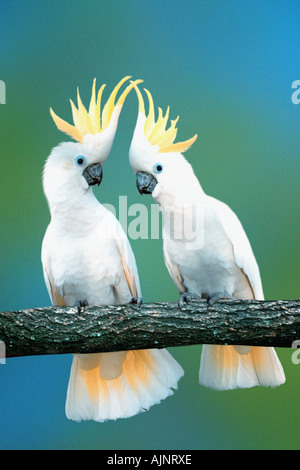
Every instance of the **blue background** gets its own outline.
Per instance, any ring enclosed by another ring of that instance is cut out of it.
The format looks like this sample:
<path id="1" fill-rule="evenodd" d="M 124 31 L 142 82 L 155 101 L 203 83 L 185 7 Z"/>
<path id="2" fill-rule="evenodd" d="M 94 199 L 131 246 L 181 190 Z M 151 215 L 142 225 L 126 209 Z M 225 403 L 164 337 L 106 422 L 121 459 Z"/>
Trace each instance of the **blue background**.
<path id="1" fill-rule="evenodd" d="M 299 155 L 300 105 L 291 104 L 292 82 L 299 79 L 300 1 L 164 0 L 160 2 L 139 0 L 125 1 L 38 1 L 2 0 L 0 8 L 0 79 L 6 82 L 6 105 L 0 105 L 1 212 L 0 248 L 1 252 L 1 311 L 43 306 L 50 303 L 43 279 L 40 258 L 41 242 L 49 220 L 49 214 L 41 183 L 43 165 L 52 148 L 66 137 L 56 129 L 49 115 L 50 105 L 62 118 L 70 120 L 71 114 L 68 98 L 75 99 L 78 85 L 84 102 L 90 98 L 92 79 L 97 76 L 98 84 L 107 83 L 106 97 L 117 81 L 127 74 L 144 79 L 144 85 L 151 91 L 156 106 L 169 107 L 171 119 L 180 114 L 178 140 L 185 140 L 198 132 L 198 140 L 186 154 L 206 192 L 226 202 L 238 215 L 249 237 L 261 270 L 266 299 L 290 299 L 299 297 Z M 198 386 L 198 371 L 201 346 L 170 349 L 186 371 L 175 394 L 148 412 L 129 419 L 101 424 L 87 422 L 79 424 L 68 421 L 63 413 L 71 359 L 70 355 L 10 359 L 0 369 L 0 449 L 299 449 L 299 367 L 291 362 L 291 350 L 277 350 L 287 375 L 287 384 L 274 390 L 260 388 L 227 392 L 215 392 Z M 105 164 L 103 183 L 96 193 L 101 201 L 118 206 L 118 195 L 128 195 L 128 205 L 143 201 L 150 209 L 152 198 L 141 199 L 135 187 L 135 178 L 128 164 L 128 151 L 137 115 L 136 95 L 132 92 L 125 103 L 111 155 Z M 141 279 L 144 301 L 177 300 L 178 294 L 163 263 L 161 240 L 132 240 Z"/>

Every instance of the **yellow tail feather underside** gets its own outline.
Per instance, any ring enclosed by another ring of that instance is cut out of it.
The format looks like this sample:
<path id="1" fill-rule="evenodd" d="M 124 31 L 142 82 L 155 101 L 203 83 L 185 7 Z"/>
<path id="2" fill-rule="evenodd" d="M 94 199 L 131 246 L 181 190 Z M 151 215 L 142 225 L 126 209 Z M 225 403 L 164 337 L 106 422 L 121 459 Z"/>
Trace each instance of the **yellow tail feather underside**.
<path id="1" fill-rule="evenodd" d="M 146 389 L 150 380 L 149 369 L 153 362 L 151 355 L 148 350 L 135 350 L 126 352 L 126 357 L 122 365 L 122 372 L 125 376 L 130 387 L 136 392 L 141 383 Z M 116 378 L 109 380 L 102 378 L 98 368 L 100 367 L 96 366 L 89 369 L 82 369 L 85 383 L 87 389 L 91 400 L 95 400 L 100 396 L 104 398 L 108 396 L 109 391 L 108 384 L 113 388 L 117 390 L 121 389 L 122 384 L 121 375 Z M 144 365 L 147 364 L 148 368 Z"/>

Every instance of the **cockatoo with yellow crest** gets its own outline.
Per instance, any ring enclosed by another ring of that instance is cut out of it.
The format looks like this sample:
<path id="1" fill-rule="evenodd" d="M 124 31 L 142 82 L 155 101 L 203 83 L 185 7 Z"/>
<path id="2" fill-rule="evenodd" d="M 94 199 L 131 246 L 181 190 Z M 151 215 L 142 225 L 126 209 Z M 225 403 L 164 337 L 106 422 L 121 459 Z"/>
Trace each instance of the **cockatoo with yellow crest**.
<path id="1" fill-rule="evenodd" d="M 248 239 L 238 218 L 226 204 L 205 194 L 189 163 L 182 155 L 196 140 L 197 135 L 186 141 L 174 143 L 177 131 L 176 126 L 178 119 L 172 121 L 168 129 L 169 107 L 165 115 L 160 108 L 156 122 L 152 97 L 149 91 L 145 90 L 149 103 L 148 115 L 146 115 L 143 97 L 138 85 L 134 84 L 139 103 L 139 113 L 129 152 L 129 160 L 136 177 L 137 188 L 141 194 L 151 194 L 159 206 L 163 216 L 163 249 L 166 266 L 180 294 L 179 305 L 181 309 L 191 299 L 207 299 L 210 306 L 219 299 L 226 298 L 262 300 L 264 298 L 259 269 Z M 200 365 L 199 380 L 202 385 L 219 390 L 253 387 L 257 385 L 276 386 L 285 382 L 285 376 L 280 362 L 274 349 L 269 347 L 203 345 Z"/>
<path id="2" fill-rule="evenodd" d="M 95 306 L 141 302 L 141 291 L 137 267 L 129 241 L 115 216 L 99 203 L 93 193 L 93 185 L 100 185 L 102 178 L 102 166 L 109 154 L 113 143 L 122 106 L 134 84 L 129 84 L 116 102 L 116 97 L 121 87 L 130 77 L 125 77 L 115 87 L 102 110 L 101 101 L 104 85 L 99 89 L 96 98 L 96 84 L 94 80 L 89 110 L 84 107 L 79 94 L 77 108 L 71 100 L 74 126 L 59 118 L 51 109 L 51 115 L 58 129 L 72 137 L 76 142 L 64 142 L 53 149 L 46 162 L 43 175 L 43 186 L 51 214 L 51 221 L 47 229 L 42 246 L 42 261 L 45 280 L 53 305 L 68 306 L 77 306 L 79 311 L 88 305 Z M 182 368 L 166 350 L 137 350 L 94 354 L 74 354 L 68 386 L 66 404 L 66 416 L 75 421 L 88 420 L 102 421 L 129 417 L 147 409 L 173 393 L 183 372 Z"/>

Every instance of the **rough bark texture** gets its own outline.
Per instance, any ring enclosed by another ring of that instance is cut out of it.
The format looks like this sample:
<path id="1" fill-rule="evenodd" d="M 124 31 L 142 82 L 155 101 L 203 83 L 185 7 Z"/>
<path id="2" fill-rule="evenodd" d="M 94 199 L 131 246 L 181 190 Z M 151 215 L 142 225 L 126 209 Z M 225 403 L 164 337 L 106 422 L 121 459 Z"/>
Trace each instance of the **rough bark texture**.
<path id="1" fill-rule="evenodd" d="M 6 350 L 6 357 L 53 354 L 107 352 L 111 351 L 137 349 L 159 348 L 198 344 L 230 344 L 283 347 L 292 347 L 293 342 L 300 339 L 300 300 L 254 301 L 229 301 L 221 300 L 208 310 L 206 301 L 192 302 L 185 306 L 184 311 L 179 310 L 177 303 L 166 303 L 144 304 L 140 309 L 135 305 L 90 307 L 79 313 L 74 307 L 52 307 L 27 309 L 22 311 L 0 312 L 0 340 L 4 342 Z"/>

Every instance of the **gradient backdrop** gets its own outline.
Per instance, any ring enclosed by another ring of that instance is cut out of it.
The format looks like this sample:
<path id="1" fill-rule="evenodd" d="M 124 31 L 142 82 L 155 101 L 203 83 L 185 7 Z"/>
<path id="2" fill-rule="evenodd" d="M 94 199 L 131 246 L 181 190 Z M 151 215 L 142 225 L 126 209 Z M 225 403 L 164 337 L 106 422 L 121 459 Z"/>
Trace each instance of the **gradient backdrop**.
<path id="1" fill-rule="evenodd" d="M 227 202 L 238 215 L 250 239 L 260 267 L 266 299 L 290 299 L 299 297 L 299 176 L 300 105 L 291 103 L 292 81 L 299 79 L 300 9 L 299 1 L 170 0 L 156 1 L 132 0 L 98 1 L 42 1 L 0 0 L 0 79 L 6 82 L 7 104 L 0 106 L 1 184 L 1 311 L 50 305 L 43 279 L 40 257 L 41 242 L 49 220 L 49 214 L 41 183 L 43 164 L 52 147 L 67 138 L 57 130 L 49 115 L 51 105 L 60 117 L 70 120 L 71 114 L 68 98 L 76 99 L 77 84 L 84 102 L 90 98 L 92 79 L 97 76 L 98 84 L 107 83 L 106 97 L 120 78 L 128 74 L 143 80 L 154 96 L 155 106 L 171 107 L 171 119 L 180 114 L 178 140 L 185 140 L 198 132 L 198 140 L 186 154 L 207 193 Z M 277 389 L 257 389 L 216 392 L 198 386 L 198 371 L 201 345 L 170 350 L 187 372 L 175 394 L 148 412 L 129 419 L 101 424 L 90 422 L 79 424 L 68 421 L 63 413 L 71 359 L 70 355 L 11 359 L 0 367 L 0 449 L 299 449 L 299 367 L 291 362 L 291 350 L 277 350 L 287 375 L 287 384 Z M 135 187 L 135 178 L 128 164 L 128 151 L 137 114 L 137 98 L 132 92 L 126 101 L 111 154 L 105 165 L 103 183 L 96 193 L 100 200 L 118 206 L 118 195 L 128 195 L 128 205 L 142 201 Z M 161 240 L 131 240 L 140 272 L 144 301 L 177 301 L 178 295 L 163 262 Z M 143 202 L 150 208 L 152 198 L 144 198 Z"/>

